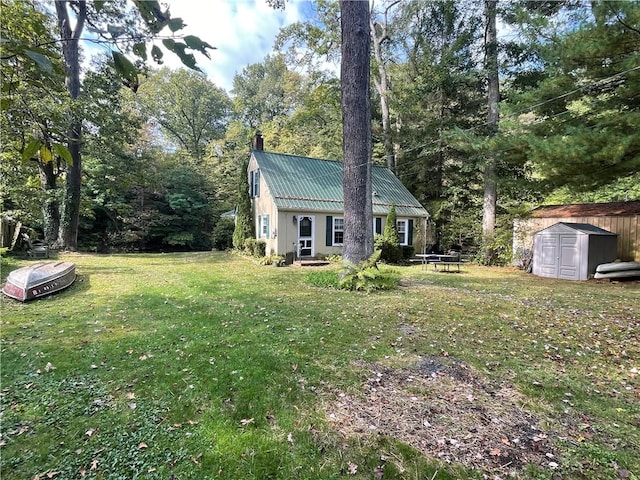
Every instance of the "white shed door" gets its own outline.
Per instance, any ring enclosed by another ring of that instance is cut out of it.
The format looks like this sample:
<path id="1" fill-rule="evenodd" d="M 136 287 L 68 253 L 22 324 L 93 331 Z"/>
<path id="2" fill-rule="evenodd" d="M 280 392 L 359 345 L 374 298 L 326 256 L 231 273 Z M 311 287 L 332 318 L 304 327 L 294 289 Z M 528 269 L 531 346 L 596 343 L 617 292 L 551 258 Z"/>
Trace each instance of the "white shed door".
<path id="1" fill-rule="evenodd" d="M 541 246 L 539 252 L 540 254 L 538 271 L 538 275 L 546 277 L 558 278 L 559 264 L 558 239 L 557 235 L 541 235 L 539 238 L 541 242 Z"/>
<path id="2" fill-rule="evenodd" d="M 559 268 L 557 277 L 562 279 L 575 280 L 580 280 L 580 251 L 578 243 L 579 237 L 576 235 L 559 235 Z"/>

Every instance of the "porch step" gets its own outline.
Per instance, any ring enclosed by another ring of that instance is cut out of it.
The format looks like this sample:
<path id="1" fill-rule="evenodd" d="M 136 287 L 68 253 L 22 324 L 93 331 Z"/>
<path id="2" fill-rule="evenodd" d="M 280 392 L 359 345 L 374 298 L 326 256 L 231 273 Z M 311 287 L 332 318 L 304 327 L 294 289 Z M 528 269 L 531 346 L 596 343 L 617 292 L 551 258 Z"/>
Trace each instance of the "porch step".
<path id="1" fill-rule="evenodd" d="M 331 263 L 330 262 L 326 260 L 308 259 L 300 259 L 302 260 L 297 260 L 292 263 L 294 264 L 292 265 L 301 267 L 308 266 L 321 266 L 328 265 Z"/>

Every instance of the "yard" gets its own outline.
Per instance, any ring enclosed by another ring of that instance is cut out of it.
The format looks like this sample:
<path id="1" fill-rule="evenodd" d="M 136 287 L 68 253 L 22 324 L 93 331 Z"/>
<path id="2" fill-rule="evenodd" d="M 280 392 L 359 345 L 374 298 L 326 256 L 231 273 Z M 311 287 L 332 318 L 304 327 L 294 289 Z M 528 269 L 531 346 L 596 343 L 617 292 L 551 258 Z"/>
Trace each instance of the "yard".
<path id="1" fill-rule="evenodd" d="M 148 479 L 342 478 L 365 479 L 640 479 L 640 284 L 552 281 L 509 269 L 465 266 L 462 273 L 437 273 L 417 266 L 395 268 L 403 278 L 398 289 L 370 294 L 346 292 L 311 285 L 309 269 L 260 267 L 246 259 L 223 252 L 155 255 L 64 255 L 60 258 L 77 263 L 78 280 L 67 292 L 25 304 L 2 298 L 2 397 L 1 475 L 3 479 Z M 16 261 L 9 268 L 26 265 L 27 261 Z"/>

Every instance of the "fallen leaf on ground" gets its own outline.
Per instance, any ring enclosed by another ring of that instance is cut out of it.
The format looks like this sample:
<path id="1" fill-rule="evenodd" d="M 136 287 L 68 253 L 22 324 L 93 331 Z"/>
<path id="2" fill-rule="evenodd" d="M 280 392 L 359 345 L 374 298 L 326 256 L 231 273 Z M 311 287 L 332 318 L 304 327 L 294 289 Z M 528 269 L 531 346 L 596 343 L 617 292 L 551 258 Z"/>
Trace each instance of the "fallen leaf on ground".
<path id="1" fill-rule="evenodd" d="M 254 418 L 249 418 L 251 419 L 242 419 L 241 422 L 242 426 L 246 426 L 254 422 Z"/>

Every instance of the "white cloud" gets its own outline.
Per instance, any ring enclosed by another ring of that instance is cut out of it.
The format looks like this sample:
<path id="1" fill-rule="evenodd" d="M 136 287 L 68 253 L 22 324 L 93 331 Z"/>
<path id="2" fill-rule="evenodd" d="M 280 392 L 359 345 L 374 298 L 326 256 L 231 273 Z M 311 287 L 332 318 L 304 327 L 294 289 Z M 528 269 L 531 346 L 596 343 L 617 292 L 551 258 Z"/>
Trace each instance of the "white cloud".
<path id="1" fill-rule="evenodd" d="M 210 52 L 211 60 L 196 53 L 197 63 L 212 82 L 228 91 L 232 89 L 233 76 L 248 65 L 261 62 L 267 54 L 271 53 L 275 38 L 281 28 L 303 19 L 311 10 L 309 1 L 288 1 L 284 11 L 275 10 L 268 6 L 266 0 L 226 0 L 222 1 L 200 0 L 175 0 L 169 4 L 172 17 L 181 17 L 187 26 L 182 31 L 186 34 L 195 35 L 217 48 Z M 166 66 L 177 68 L 181 65 L 177 57 L 169 52 L 164 57 Z"/>

